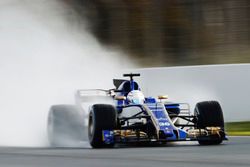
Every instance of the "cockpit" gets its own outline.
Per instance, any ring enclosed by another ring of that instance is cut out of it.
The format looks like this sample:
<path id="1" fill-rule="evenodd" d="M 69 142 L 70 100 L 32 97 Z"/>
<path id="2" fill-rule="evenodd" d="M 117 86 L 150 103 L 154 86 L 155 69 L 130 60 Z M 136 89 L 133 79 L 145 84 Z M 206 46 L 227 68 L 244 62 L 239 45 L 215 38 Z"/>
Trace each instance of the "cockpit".
<path id="1" fill-rule="evenodd" d="M 138 83 L 133 80 L 133 77 L 137 76 L 141 76 L 138 74 L 124 74 L 125 77 L 130 77 L 130 80 L 124 80 L 114 79 L 113 82 L 116 88 L 116 91 L 119 92 L 119 95 L 124 96 L 126 100 L 126 103 L 131 104 L 143 104 L 145 102 L 145 98 L 139 87 Z"/>

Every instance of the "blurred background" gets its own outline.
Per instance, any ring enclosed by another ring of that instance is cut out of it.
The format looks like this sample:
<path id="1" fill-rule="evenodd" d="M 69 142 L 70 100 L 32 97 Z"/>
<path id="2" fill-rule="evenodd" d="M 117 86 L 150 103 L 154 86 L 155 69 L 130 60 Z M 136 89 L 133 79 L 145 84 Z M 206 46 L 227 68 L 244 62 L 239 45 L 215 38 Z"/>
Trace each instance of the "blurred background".
<path id="1" fill-rule="evenodd" d="M 100 42 L 108 47 L 113 47 L 118 48 L 126 53 L 139 64 L 144 67 L 159 66 L 193 65 L 214 64 L 241 63 L 246 63 L 250 61 L 250 1 L 248 0 L 156 0 L 64 0 L 66 4 L 70 5 L 82 16 L 88 21 L 88 29 Z"/>
<path id="2" fill-rule="evenodd" d="M 113 87 L 112 78 L 119 78 L 125 69 L 137 69 L 143 67 L 160 67 L 215 64 L 250 63 L 250 51 L 249 47 L 250 41 L 250 1 L 246 0 L 21 0 L 0 0 L 0 116 L 0 145 L 44 146 L 47 142 L 46 130 L 48 109 L 54 104 L 74 104 L 74 93 L 76 89 L 82 89 L 101 88 L 108 89 Z M 178 67 L 166 68 L 149 75 L 144 75 L 141 79 L 161 74 L 163 81 L 154 83 L 169 83 L 155 86 L 148 86 L 148 94 L 162 92 L 167 93 L 177 101 L 194 102 L 203 99 L 215 99 L 221 101 L 225 112 L 226 121 L 236 121 L 249 120 L 249 100 L 250 65 L 223 67 Z M 242 127 L 248 127 L 249 134 L 250 121 Z M 237 116 L 235 111 L 241 111 L 241 117 Z M 166 81 L 168 75 L 172 82 Z"/>

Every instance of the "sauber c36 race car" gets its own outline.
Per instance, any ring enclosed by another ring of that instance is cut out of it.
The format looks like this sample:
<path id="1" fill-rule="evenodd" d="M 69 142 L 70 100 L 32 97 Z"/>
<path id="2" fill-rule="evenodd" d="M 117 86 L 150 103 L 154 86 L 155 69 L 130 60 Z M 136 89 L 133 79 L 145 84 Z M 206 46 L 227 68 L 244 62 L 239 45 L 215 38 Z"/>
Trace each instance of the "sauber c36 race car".
<path id="1" fill-rule="evenodd" d="M 76 93 L 79 99 L 91 96 L 86 96 L 86 92 L 95 92 L 93 97 L 103 97 L 109 99 L 109 102 L 105 103 L 96 103 L 90 104 L 86 113 L 88 125 L 88 136 L 90 145 L 94 148 L 112 147 L 116 144 L 123 143 L 158 143 L 163 144 L 172 141 L 185 141 L 196 140 L 202 145 L 216 145 L 222 143 L 223 140 L 227 140 L 224 128 L 224 124 L 223 113 L 220 104 L 216 101 L 205 101 L 197 103 L 195 107 L 194 114 L 191 114 L 189 104 L 185 103 L 179 103 L 169 102 L 167 96 L 162 95 L 157 98 L 149 97 L 144 97 L 144 96 L 137 82 L 134 81 L 134 77 L 137 77 L 141 75 L 132 73 L 128 74 L 124 74 L 123 77 L 129 77 L 129 80 L 113 79 L 115 89 L 105 90 L 80 90 Z M 79 126 L 84 114 L 77 114 L 72 113 L 73 107 L 57 106 L 52 106 L 49 115 L 48 131 L 50 143 L 55 145 L 58 144 L 58 138 L 69 137 L 81 138 L 81 133 L 79 133 L 84 126 L 85 125 Z M 60 127 L 58 121 L 67 126 Z M 75 117 L 74 121 L 72 121 L 72 117 Z M 57 118 L 61 116 L 61 120 Z M 64 110 L 63 112 L 57 110 Z M 67 132 L 64 130 L 69 129 Z"/>

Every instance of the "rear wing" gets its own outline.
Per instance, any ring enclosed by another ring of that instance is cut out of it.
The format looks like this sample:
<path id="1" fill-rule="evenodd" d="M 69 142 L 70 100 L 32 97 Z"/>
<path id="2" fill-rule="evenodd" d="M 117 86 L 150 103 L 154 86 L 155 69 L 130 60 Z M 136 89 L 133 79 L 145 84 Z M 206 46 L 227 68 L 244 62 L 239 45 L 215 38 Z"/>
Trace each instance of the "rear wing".
<path id="1" fill-rule="evenodd" d="M 111 91 L 110 90 L 96 89 L 83 89 L 81 90 L 77 90 L 75 93 L 75 102 L 77 107 L 82 111 L 83 117 L 85 124 L 85 126 L 88 126 L 88 117 L 90 109 L 94 104 L 113 104 L 113 100 L 111 95 Z"/>
<path id="2" fill-rule="evenodd" d="M 111 99 L 112 97 L 111 92 L 110 90 L 96 89 L 84 89 L 80 90 L 77 90 L 75 95 L 76 101 L 87 102 L 98 101 L 102 99 Z"/>
<path id="3" fill-rule="evenodd" d="M 76 93 L 80 96 L 108 96 L 110 91 L 109 90 L 99 89 L 83 89 L 81 90 L 77 90 L 77 91 Z"/>
<path id="4" fill-rule="evenodd" d="M 93 89 L 85 89 L 81 90 L 77 90 L 75 94 L 75 102 L 77 106 L 83 113 L 85 120 L 86 125 L 87 127 L 88 120 L 88 116 L 90 109 L 90 107 L 94 105 L 95 104 L 109 104 L 113 105 L 114 103 L 114 101 L 112 97 L 111 90 Z"/>

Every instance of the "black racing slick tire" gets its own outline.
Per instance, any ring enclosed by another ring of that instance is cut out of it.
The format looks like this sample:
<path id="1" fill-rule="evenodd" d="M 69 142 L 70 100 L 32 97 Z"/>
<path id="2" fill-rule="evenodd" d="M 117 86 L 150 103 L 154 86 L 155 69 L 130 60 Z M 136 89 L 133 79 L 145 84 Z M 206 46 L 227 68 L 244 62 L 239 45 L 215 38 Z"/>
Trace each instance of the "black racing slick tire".
<path id="1" fill-rule="evenodd" d="M 199 129 L 204 129 L 207 127 L 220 127 L 223 131 L 224 133 L 224 123 L 223 112 L 219 102 L 215 101 L 203 101 L 205 102 L 201 102 L 197 103 L 194 112 L 194 116 L 197 118 L 196 123 L 196 128 Z M 223 140 L 223 137 L 220 135 L 214 135 L 216 136 L 211 136 L 210 138 L 205 140 L 203 139 L 200 140 L 198 139 L 199 144 L 202 145 L 214 145 L 221 144 Z"/>
<path id="2" fill-rule="evenodd" d="M 112 130 L 116 128 L 117 122 L 117 114 L 116 110 L 112 105 L 104 104 L 96 104 L 92 106 L 92 107 L 89 114 L 89 120 L 88 133 L 90 145 L 94 148 L 111 147 L 114 145 L 113 143 L 109 144 L 105 144 L 102 138 L 103 129 L 104 130 Z"/>
<path id="3" fill-rule="evenodd" d="M 79 109 L 73 105 L 55 105 L 50 108 L 50 109 L 48 117 L 47 129 L 49 144 L 53 147 L 74 147 L 78 145 L 80 141 L 84 140 L 84 132 L 83 134 L 84 128 L 84 120 L 81 113 Z"/>

